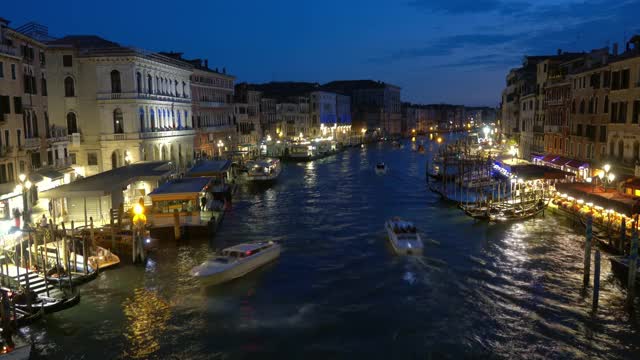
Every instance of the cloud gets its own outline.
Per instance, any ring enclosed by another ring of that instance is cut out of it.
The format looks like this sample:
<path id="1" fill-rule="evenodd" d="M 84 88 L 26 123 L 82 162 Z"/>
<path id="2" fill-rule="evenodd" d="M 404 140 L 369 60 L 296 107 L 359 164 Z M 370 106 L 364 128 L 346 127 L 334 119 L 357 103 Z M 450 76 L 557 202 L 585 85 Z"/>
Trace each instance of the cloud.
<path id="1" fill-rule="evenodd" d="M 437 68 L 504 68 L 510 66 L 518 65 L 523 60 L 521 56 L 510 54 L 506 55 L 494 53 L 493 54 L 489 54 L 467 57 L 461 60 L 457 60 L 444 63 L 434 66 Z"/>
<path id="2" fill-rule="evenodd" d="M 425 11 L 452 14 L 465 14 L 495 12 L 503 14 L 510 14 L 524 11 L 532 5 L 528 2 L 522 1 L 483 0 L 482 0 L 411 0 L 408 5 Z"/>
<path id="3" fill-rule="evenodd" d="M 519 38 L 521 34 L 509 34 L 496 33 L 492 34 L 465 34 L 449 36 L 436 39 L 426 46 L 406 49 L 396 51 L 387 56 L 369 59 L 372 63 L 387 63 L 400 60 L 428 57 L 448 56 L 453 54 L 454 50 L 469 47 L 476 47 L 480 48 L 499 45 L 503 45 Z"/>

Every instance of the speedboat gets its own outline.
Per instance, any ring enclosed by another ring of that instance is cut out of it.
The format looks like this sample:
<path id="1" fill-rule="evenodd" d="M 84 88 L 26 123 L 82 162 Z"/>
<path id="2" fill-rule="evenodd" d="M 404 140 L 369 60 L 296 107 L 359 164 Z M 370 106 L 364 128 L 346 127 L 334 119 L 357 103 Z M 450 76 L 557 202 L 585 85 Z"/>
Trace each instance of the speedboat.
<path id="1" fill-rule="evenodd" d="M 239 244 L 225 249 L 218 255 L 193 268 L 190 272 L 191 276 L 199 280 L 206 286 L 220 284 L 241 277 L 257 268 L 270 262 L 279 257 L 281 250 L 281 245 L 272 241 L 267 242 L 247 243 Z"/>
<path id="2" fill-rule="evenodd" d="M 379 163 L 377 163 L 375 167 L 376 174 L 380 175 L 385 174 L 386 174 L 388 168 L 387 167 L 385 163 L 381 162 Z"/>
<path id="3" fill-rule="evenodd" d="M 247 180 L 252 182 L 271 181 L 276 179 L 280 174 L 282 169 L 280 161 L 277 159 L 264 159 L 262 160 L 252 161 L 247 164 Z"/>
<path id="4" fill-rule="evenodd" d="M 385 223 L 385 227 L 391 244 L 395 252 L 399 255 L 421 255 L 423 252 L 423 243 L 414 224 L 411 222 L 403 220 L 398 217 L 394 217 Z"/>

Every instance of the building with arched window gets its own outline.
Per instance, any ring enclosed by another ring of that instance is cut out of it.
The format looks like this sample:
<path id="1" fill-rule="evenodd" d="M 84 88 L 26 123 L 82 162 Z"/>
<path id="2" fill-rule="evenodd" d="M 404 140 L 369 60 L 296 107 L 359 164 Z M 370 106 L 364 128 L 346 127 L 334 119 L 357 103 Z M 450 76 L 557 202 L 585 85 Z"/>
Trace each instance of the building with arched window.
<path id="1" fill-rule="evenodd" d="M 78 134 L 69 145 L 69 151 L 75 161 L 74 167 L 84 175 L 91 175 L 119 166 L 143 160 L 155 160 L 154 155 L 161 146 L 185 149 L 184 156 L 175 157 L 176 168 L 183 168 L 191 164 L 193 156 L 193 141 L 195 133 L 191 127 L 179 125 L 175 114 L 191 114 L 192 106 L 188 91 L 178 95 L 174 84 L 185 84 L 188 88 L 193 68 L 192 64 L 161 54 L 149 52 L 123 46 L 96 36 L 68 36 L 50 42 L 48 50 L 50 61 L 48 81 L 52 90 L 49 94 L 52 105 L 51 118 L 56 126 L 67 128 Z"/>

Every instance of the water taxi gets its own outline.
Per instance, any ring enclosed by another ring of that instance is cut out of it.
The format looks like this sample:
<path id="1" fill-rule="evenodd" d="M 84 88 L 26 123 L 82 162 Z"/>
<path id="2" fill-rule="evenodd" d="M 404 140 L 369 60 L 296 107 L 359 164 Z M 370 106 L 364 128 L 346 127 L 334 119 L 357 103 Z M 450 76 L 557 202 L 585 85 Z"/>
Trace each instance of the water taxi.
<path id="1" fill-rule="evenodd" d="M 391 244 L 395 252 L 399 255 L 421 255 L 423 252 L 423 243 L 415 225 L 411 222 L 403 220 L 398 217 L 389 220 L 384 224 Z"/>
<path id="2" fill-rule="evenodd" d="M 376 174 L 381 175 L 386 174 L 388 168 L 385 163 L 381 162 L 376 164 L 375 169 Z"/>
<path id="3" fill-rule="evenodd" d="M 276 159 L 262 159 L 264 160 L 251 161 L 247 163 L 247 181 L 252 182 L 259 182 L 272 181 L 276 179 L 280 174 L 282 169 L 281 165 L 280 160 Z"/>
<path id="4" fill-rule="evenodd" d="M 270 241 L 269 242 L 247 243 L 239 244 L 225 249 L 218 255 L 193 268 L 190 273 L 195 278 L 201 281 L 203 285 L 207 286 L 219 284 L 241 277 L 250 272 L 274 260 L 279 257 L 281 250 L 281 246 L 277 243 Z"/>

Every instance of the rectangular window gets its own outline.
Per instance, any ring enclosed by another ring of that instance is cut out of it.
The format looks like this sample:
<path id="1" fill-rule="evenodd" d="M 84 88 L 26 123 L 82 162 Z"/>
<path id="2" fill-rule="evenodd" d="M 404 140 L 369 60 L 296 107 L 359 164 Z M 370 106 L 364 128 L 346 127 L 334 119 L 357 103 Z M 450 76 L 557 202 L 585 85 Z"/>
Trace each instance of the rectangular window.
<path id="1" fill-rule="evenodd" d="M 578 124 L 577 127 L 577 136 L 582 136 L 582 124 Z"/>
<path id="2" fill-rule="evenodd" d="M 21 136 L 21 130 L 19 129 L 15 130 L 17 131 L 17 143 L 19 149 L 22 145 Z"/>
<path id="3" fill-rule="evenodd" d="M 23 112 L 22 105 L 22 98 L 20 97 L 14 97 L 14 113 L 16 114 L 20 114 Z"/>
<path id="4" fill-rule="evenodd" d="M 19 169 L 20 173 L 24 173 L 25 171 L 25 162 L 24 160 L 20 160 L 19 165 Z"/>
<path id="5" fill-rule="evenodd" d="M 63 66 L 66 67 L 72 67 L 72 55 L 63 55 Z"/>
<path id="6" fill-rule="evenodd" d="M 96 165 L 98 165 L 97 153 L 87 153 L 87 165 L 91 166 Z"/>
<path id="7" fill-rule="evenodd" d="M 16 80 L 16 64 L 11 64 L 11 68 L 12 80 Z"/>
<path id="8" fill-rule="evenodd" d="M 629 88 L 630 80 L 630 70 L 628 69 L 626 69 L 621 71 L 621 89 L 627 89 Z"/>
<path id="9" fill-rule="evenodd" d="M 4 78 L 4 64 L 1 60 L 0 63 L 0 78 Z"/>
<path id="10" fill-rule="evenodd" d="M 71 164 L 74 165 L 78 162 L 76 162 L 77 160 L 76 158 L 77 154 L 75 153 L 70 153 L 69 156 Z"/>
<path id="11" fill-rule="evenodd" d="M 5 130 L 5 144 L 6 146 L 10 146 L 10 134 L 9 130 Z"/>
<path id="12" fill-rule="evenodd" d="M 6 165 L 5 164 L 1 164 L 0 167 L 0 183 L 5 184 L 3 183 L 7 183 L 6 169 Z"/>
<path id="13" fill-rule="evenodd" d="M 621 102 L 620 101 L 618 110 L 619 114 L 619 122 L 622 123 L 626 123 L 627 117 L 627 102 Z"/>
<path id="14" fill-rule="evenodd" d="M 616 90 L 620 89 L 620 73 L 619 71 L 615 71 L 611 73 L 612 80 L 611 78 L 611 88 L 612 90 Z"/>
<path id="15" fill-rule="evenodd" d="M 603 72 L 603 88 L 609 88 L 610 86 L 611 77 L 611 73 L 610 71 L 607 71 Z"/>
<path id="16" fill-rule="evenodd" d="M 640 114 L 640 100 L 636 100 L 633 104 L 633 110 L 632 123 L 636 124 L 639 122 Z"/>
<path id="17" fill-rule="evenodd" d="M 8 182 L 13 182 L 14 180 L 14 167 L 12 162 L 9 162 L 7 165 L 7 178 Z"/>
<path id="18" fill-rule="evenodd" d="M 617 122 L 618 118 L 618 103 L 611 103 L 611 111 L 610 122 L 615 123 Z"/>

